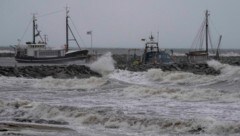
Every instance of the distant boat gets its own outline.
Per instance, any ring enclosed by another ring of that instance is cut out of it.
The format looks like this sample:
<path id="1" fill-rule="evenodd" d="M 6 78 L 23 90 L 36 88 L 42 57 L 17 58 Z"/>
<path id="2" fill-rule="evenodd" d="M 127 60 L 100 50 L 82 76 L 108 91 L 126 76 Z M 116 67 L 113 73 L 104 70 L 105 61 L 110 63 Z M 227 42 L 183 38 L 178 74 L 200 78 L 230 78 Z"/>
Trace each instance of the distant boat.
<path id="1" fill-rule="evenodd" d="M 66 9 L 66 40 L 65 49 L 52 49 L 48 47 L 47 48 L 47 44 L 46 40 L 44 41 L 40 34 L 40 30 L 39 32 L 36 22 L 37 20 L 34 14 L 33 17 L 33 41 L 31 42 L 26 42 L 26 43 L 25 47 L 17 46 L 15 46 L 15 59 L 17 62 L 30 63 L 45 63 L 64 62 L 76 60 L 80 60 L 88 58 L 88 50 L 81 50 L 79 45 L 68 23 L 69 15 L 68 16 L 69 11 L 67 7 Z M 73 51 L 69 51 L 69 40 L 75 40 L 79 48 L 79 50 Z M 69 29 L 71 33 L 74 39 L 69 39 Z M 40 37 L 41 41 L 37 42 L 36 41 L 36 37 Z"/>
<path id="2" fill-rule="evenodd" d="M 147 39 L 141 39 L 143 40 L 141 41 L 146 41 L 144 51 L 142 58 L 142 64 L 170 64 L 174 63 L 174 61 L 170 54 L 165 50 L 161 50 L 159 49 L 158 42 L 154 41 L 154 37 L 152 35 L 149 37 L 149 41 L 148 41 L 145 40 Z"/>
<path id="3" fill-rule="evenodd" d="M 209 40 L 211 44 L 211 37 L 209 31 L 209 18 L 208 18 L 210 14 L 209 13 L 206 9 L 205 18 L 199 31 L 193 43 L 193 45 L 197 46 L 197 49 L 193 50 L 195 51 L 191 51 L 187 53 L 186 53 L 188 61 L 191 63 L 202 63 L 206 62 L 209 58 Z M 222 37 L 222 35 L 220 35 L 218 45 L 216 52 L 216 56 L 213 58 L 219 59 L 219 50 Z M 203 44 L 205 39 L 205 48 L 204 50 Z"/>

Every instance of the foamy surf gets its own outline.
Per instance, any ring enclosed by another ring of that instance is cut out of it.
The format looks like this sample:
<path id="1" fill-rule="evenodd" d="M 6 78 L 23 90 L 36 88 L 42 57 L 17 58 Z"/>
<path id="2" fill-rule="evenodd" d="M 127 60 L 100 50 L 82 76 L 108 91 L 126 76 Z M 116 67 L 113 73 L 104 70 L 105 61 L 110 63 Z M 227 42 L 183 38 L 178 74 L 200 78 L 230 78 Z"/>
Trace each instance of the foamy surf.
<path id="1" fill-rule="evenodd" d="M 93 77 L 88 78 L 84 79 L 73 78 L 71 79 L 58 79 L 50 77 L 45 78 L 41 79 L 30 79 L 26 78 L 4 77 L 0 77 L 0 81 L 2 81 L 0 84 L 2 86 L 8 87 L 12 87 L 12 85 L 14 85 L 13 88 L 18 86 L 31 87 L 41 89 L 39 88 L 46 89 L 93 89 L 99 87 L 100 87 L 108 82 L 108 80 L 103 78 Z"/>
<path id="2" fill-rule="evenodd" d="M 146 114 L 150 111 L 145 111 L 138 112 L 134 111 L 129 113 L 120 111 L 113 108 L 105 107 L 101 107 L 83 108 L 67 106 L 56 106 L 39 103 L 30 104 L 31 102 L 19 102 L 21 103 L 17 109 L 13 107 L 15 107 L 16 102 L 9 102 L 4 104 L 4 108 L 5 109 L 1 108 L 2 111 L 0 115 L 6 114 L 14 120 L 19 122 L 5 123 L 3 124 L 8 125 L 14 125 L 23 131 L 32 125 L 31 129 L 42 130 L 46 130 L 50 129 L 53 130 L 57 129 L 72 130 L 77 128 L 78 125 L 80 130 L 84 126 L 92 126 L 91 128 L 99 130 L 103 129 L 108 130 L 108 129 L 113 130 L 118 129 L 114 132 L 116 132 L 120 129 L 126 131 L 130 134 L 136 134 L 141 133 L 152 134 L 157 135 L 172 132 L 170 133 L 191 134 L 209 134 L 213 135 L 224 134 L 235 134 L 240 133 L 240 125 L 238 122 L 230 121 L 220 121 L 215 117 L 204 117 L 204 115 L 199 114 L 199 117 L 191 116 L 186 114 L 192 113 L 189 108 L 189 111 L 185 110 L 186 115 L 180 115 L 183 117 L 181 119 L 176 116 L 171 118 L 167 117 L 167 114 L 175 115 L 172 113 L 160 113 L 163 116 L 155 116 L 154 114 L 150 116 Z M 174 103 L 170 102 L 169 104 L 169 108 L 174 107 Z M 206 107 L 211 109 L 211 105 L 207 104 Z M 28 107 L 25 106 L 29 104 L 34 106 Z M 66 129 L 65 125 L 69 123 L 70 123 Z M 13 112 L 6 112 L 11 109 Z M 76 126 L 71 129 L 71 125 Z M 171 112 L 171 108 L 167 110 Z M 139 130 L 136 132 L 132 131 L 134 130 Z M 37 122 L 42 122 L 40 124 Z"/>
<path id="3" fill-rule="evenodd" d="M 125 82 L 133 84 L 142 84 L 151 86 L 154 85 L 158 86 L 165 85 L 175 85 L 173 86 L 180 85 L 185 85 L 198 86 L 202 86 L 206 84 L 211 84 L 209 83 L 215 82 L 215 76 L 198 75 L 186 72 L 178 72 L 180 71 L 174 72 L 164 72 L 160 69 L 149 69 L 148 71 L 144 72 L 133 72 L 125 70 L 116 70 L 108 76 L 110 77 L 110 78 Z"/>
<path id="4" fill-rule="evenodd" d="M 57 79 L 50 77 L 39 80 L 35 81 L 35 82 L 32 86 L 36 88 L 56 89 L 92 89 L 100 87 L 106 83 L 107 81 L 106 79 L 102 78 L 92 77 L 84 79 L 79 79 L 75 78 L 71 79 Z"/>

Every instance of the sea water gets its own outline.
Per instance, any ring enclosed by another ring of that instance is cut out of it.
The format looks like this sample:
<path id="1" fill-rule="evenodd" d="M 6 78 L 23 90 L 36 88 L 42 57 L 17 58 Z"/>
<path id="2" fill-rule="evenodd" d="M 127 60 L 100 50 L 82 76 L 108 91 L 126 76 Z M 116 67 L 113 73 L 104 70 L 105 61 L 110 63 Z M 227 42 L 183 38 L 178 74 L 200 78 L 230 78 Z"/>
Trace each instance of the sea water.
<path id="1" fill-rule="evenodd" d="M 114 61 L 111 56 L 111 53 L 107 53 L 96 61 L 90 64 L 86 64 L 93 70 L 103 74 L 103 77 L 92 77 L 84 79 L 55 79 L 51 77 L 47 77 L 42 79 L 36 79 L 9 77 L 0 76 L 0 135 L 32 135 L 36 136 L 47 135 L 57 135 L 104 136 L 156 136 L 160 135 L 167 136 L 220 136 L 233 135 L 238 136 L 240 133 L 240 67 L 223 64 L 213 60 L 208 62 L 210 66 L 221 71 L 221 74 L 217 76 L 207 75 L 198 75 L 190 73 L 177 71 L 173 72 L 164 72 L 160 69 L 150 69 L 145 72 L 133 72 L 114 68 Z M 11 64 L 17 63 L 11 58 L 1 58 L 3 62 Z M 4 130 L 7 124 L 13 124 L 7 127 L 8 131 Z"/>

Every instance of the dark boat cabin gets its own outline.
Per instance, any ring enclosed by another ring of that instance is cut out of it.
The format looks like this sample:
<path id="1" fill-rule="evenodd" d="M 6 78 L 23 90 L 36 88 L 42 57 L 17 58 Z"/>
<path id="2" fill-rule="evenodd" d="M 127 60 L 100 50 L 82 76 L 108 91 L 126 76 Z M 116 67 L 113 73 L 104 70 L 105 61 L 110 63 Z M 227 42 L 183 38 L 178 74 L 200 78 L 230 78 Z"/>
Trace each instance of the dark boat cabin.
<path id="1" fill-rule="evenodd" d="M 145 48 L 144 53 L 142 59 L 142 63 L 145 64 L 170 64 L 174 63 L 174 62 L 171 56 L 164 50 L 160 50 L 158 46 L 158 42 L 156 42 L 155 43 L 154 38 L 152 35 L 148 38 L 151 40 L 145 43 Z M 144 40 L 145 42 L 145 39 Z"/>

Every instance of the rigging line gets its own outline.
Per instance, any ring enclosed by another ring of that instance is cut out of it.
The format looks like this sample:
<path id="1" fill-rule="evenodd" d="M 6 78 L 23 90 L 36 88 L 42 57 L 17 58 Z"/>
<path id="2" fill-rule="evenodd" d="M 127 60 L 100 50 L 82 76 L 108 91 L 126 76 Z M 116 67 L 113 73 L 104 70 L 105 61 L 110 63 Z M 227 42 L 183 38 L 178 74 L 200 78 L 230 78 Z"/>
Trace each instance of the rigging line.
<path id="1" fill-rule="evenodd" d="M 209 28 L 209 35 L 208 35 L 211 47 L 212 53 L 215 53 L 213 49 L 213 44 L 211 36 L 211 32 Z"/>
<path id="2" fill-rule="evenodd" d="M 199 36 L 199 45 L 195 48 L 198 48 L 198 50 L 202 50 L 203 48 L 203 44 L 205 36 L 203 35 L 205 34 L 204 31 L 206 27 L 205 24 L 206 24 L 206 20 L 204 20 L 201 28 L 202 28 L 200 33 Z"/>
<path id="3" fill-rule="evenodd" d="M 202 50 L 203 49 L 203 45 L 204 39 L 205 38 L 204 35 L 204 31 L 206 27 L 205 25 L 206 21 L 204 21 L 201 32 L 199 38 L 199 43 L 198 50 Z"/>
<path id="4" fill-rule="evenodd" d="M 50 15 L 59 13 L 64 11 L 66 10 L 58 10 L 56 11 L 55 11 L 41 15 L 37 16 L 38 18 L 41 17 L 47 16 Z"/>
<path id="5" fill-rule="evenodd" d="M 69 29 L 73 37 L 79 48 L 81 51 L 81 49 L 73 33 L 70 27 L 68 26 Z"/>
<path id="6" fill-rule="evenodd" d="M 195 47 L 198 42 L 200 35 L 202 32 L 204 21 L 203 21 L 200 27 L 199 28 L 199 29 L 196 36 L 195 36 L 194 40 L 192 44 L 192 48 L 195 44 Z"/>
<path id="7" fill-rule="evenodd" d="M 198 45 L 196 45 L 200 42 L 198 41 L 202 39 L 199 38 L 203 37 L 200 35 L 202 35 L 205 25 L 205 20 L 203 20 L 200 27 L 199 28 L 199 29 L 196 36 L 195 37 L 192 43 L 191 48 L 195 50 L 197 49 Z"/>
<path id="8" fill-rule="evenodd" d="M 32 19 L 31 18 L 22 36 L 20 40 L 22 41 L 29 27 L 31 23 Z"/>
<path id="9" fill-rule="evenodd" d="M 78 31 L 77 30 L 77 29 L 74 23 L 73 23 L 73 19 L 72 21 L 71 17 L 69 17 L 71 21 L 72 25 L 73 24 L 74 28 L 76 31 L 84 46 L 86 47 L 86 45 L 83 40 Z"/>
<path id="10" fill-rule="evenodd" d="M 216 29 L 215 25 L 214 25 L 212 20 L 210 18 L 209 21 L 211 23 L 211 27 L 212 25 L 214 29 L 219 36 L 221 35 L 217 29 Z"/>
<path id="11" fill-rule="evenodd" d="M 198 48 L 200 50 L 204 49 L 203 48 L 203 44 L 205 37 L 204 35 L 205 25 L 204 26 L 202 29 L 201 34 L 199 38 L 200 38 L 200 42 Z"/>

